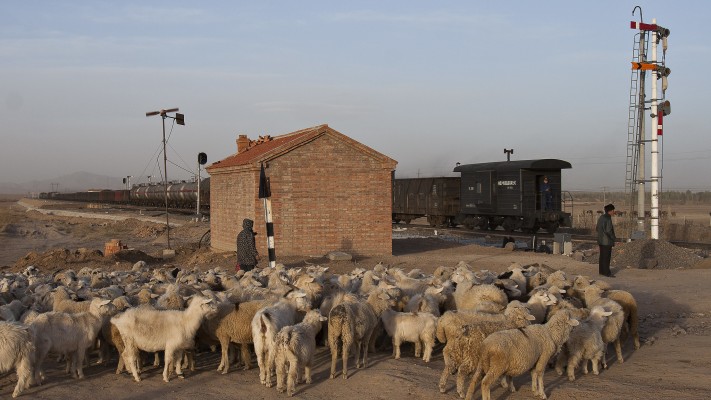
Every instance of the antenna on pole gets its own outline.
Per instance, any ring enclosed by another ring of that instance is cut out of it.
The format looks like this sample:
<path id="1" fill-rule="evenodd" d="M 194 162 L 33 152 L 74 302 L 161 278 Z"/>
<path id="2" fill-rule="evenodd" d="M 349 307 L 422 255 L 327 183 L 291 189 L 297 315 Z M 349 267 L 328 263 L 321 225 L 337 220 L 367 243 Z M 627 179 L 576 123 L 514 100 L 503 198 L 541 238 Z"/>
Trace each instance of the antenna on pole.
<path id="1" fill-rule="evenodd" d="M 510 155 L 514 153 L 514 149 L 506 149 L 505 147 L 504 152 L 507 156 L 507 161 L 510 161 Z"/>
<path id="2" fill-rule="evenodd" d="M 180 125 L 185 125 L 184 120 L 184 115 L 177 113 L 180 108 L 172 108 L 170 109 L 163 109 L 155 111 L 146 112 L 146 117 L 158 115 L 162 116 L 162 137 L 164 161 L 164 191 L 165 203 L 166 223 L 167 245 L 168 249 L 170 249 L 170 227 L 169 222 L 168 199 L 168 187 L 167 164 L 166 142 L 165 135 L 165 118 L 172 118 Z M 168 113 L 172 113 L 176 111 L 175 117 L 167 115 Z"/>

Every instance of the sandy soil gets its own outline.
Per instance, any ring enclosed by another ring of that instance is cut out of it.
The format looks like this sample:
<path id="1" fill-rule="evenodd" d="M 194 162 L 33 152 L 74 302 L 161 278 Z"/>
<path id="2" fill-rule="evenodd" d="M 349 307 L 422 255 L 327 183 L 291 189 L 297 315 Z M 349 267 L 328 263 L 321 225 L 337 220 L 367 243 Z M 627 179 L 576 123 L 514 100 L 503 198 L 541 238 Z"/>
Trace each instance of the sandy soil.
<path id="1" fill-rule="evenodd" d="M 625 363 L 620 363 L 608 353 L 609 368 L 598 376 L 578 374 L 578 379 L 572 383 L 549 369 L 545 376 L 546 392 L 550 399 L 706 399 L 711 397 L 711 295 L 705 290 L 711 280 L 711 270 L 706 268 L 649 270 L 631 269 L 615 270 L 617 277 L 609 280 L 613 287 L 630 291 L 638 301 L 643 346 L 635 351 L 630 341 L 623 348 Z M 133 219 L 122 221 L 62 215 L 55 211 L 48 215 L 26 209 L 13 202 L 0 202 L 0 271 L 17 271 L 34 264 L 47 273 L 69 268 L 77 270 L 85 266 L 126 269 L 142 256 L 158 267 L 166 262 L 159 259 L 165 244 L 163 225 Z M 29 388 L 22 396 L 35 399 L 154 399 L 233 398 L 268 399 L 284 397 L 273 388 L 266 388 L 258 383 L 258 369 L 246 371 L 233 369 L 226 376 L 215 372 L 220 356 L 207 352 L 197 355 L 197 371 L 186 373 L 185 379 L 173 378 L 170 383 L 164 383 L 160 376 L 162 369 L 151 368 L 142 375 L 144 380 L 137 384 L 127 375 L 114 375 L 116 358 L 109 367 L 93 365 L 85 369 L 86 379 L 75 380 L 64 374 L 63 368 L 51 360 L 47 360 L 48 379 L 43 386 Z M 439 394 L 437 384 L 443 365 L 439 344 L 430 363 L 414 358 L 414 349 L 409 346 L 403 347 L 403 359 L 393 360 L 389 349 L 376 353 L 367 369 L 352 370 L 349 380 L 328 378 L 330 354 L 325 348 L 318 348 L 312 385 L 297 385 L 296 399 L 458 399 L 452 378 L 447 394 Z M 344 262 L 292 257 L 278 260 L 289 266 L 317 263 L 330 266 L 335 272 L 349 271 L 355 267 L 371 268 L 378 262 L 431 272 L 439 265 L 452 266 L 462 260 L 476 268 L 503 271 L 514 261 L 522 264 L 541 263 L 575 274 L 596 275 L 597 266 L 573 260 L 566 256 L 504 250 L 471 244 L 462 245 L 428 236 L 430 231 L 422 230 L 417 238 L 393 240 L 394 256 L 365 258 Z M 215 254 L 196 245 L 210 224 L 174 217 L 180 225 L 171 230 L 171 239 L 178 255 L 167 262 L 183 268 L 209 269 L 218 265 L 234 267 L 234 253 Z M 519 391 L 512 395 L 497 387 L 492 393 L 494 399 L 531 399 L 530 375 L 523 375 L 514 380 Z M 124 257 L 104 257 L 94 251 L 103 249 L 104 243 L 115 237 L 134 250 Z M 15 383 L 15 374 L 4 374 L 0 379 L 0 398 L 9 398 Z"/>

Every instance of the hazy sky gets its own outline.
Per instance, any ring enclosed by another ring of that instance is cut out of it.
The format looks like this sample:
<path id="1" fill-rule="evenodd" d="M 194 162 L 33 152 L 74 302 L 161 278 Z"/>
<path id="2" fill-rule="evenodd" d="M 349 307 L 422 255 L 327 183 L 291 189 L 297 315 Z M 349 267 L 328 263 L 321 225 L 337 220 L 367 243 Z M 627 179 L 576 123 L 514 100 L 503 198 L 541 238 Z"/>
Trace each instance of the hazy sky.
<path id="1" fill-rule="evenodd" d="M 145 181 L 147 175 L 160 176 L 161 118 L 145 118 L 145 112 L 179 106 L 187 125 L 168 129 L 169 179 L 188 178 L 196 168 L 197 152 L 206 152 L 210 163 L 235 153 L 237 135 L 277 135 L 324 123 L 398 161 L 398 177 L 450 175 L 455 164 L 505 160 L 504 148 L 515 148 L 513 159 L 558 158 L 571 162 L 574 168 L 563 173 L 567 189 L 624 189 L 629 98 L 634 30 L 629 28 L 634 6 L 642 6 L 644 22 L 656 21 L 671 30 L 666 64 L 672 70 L 666 95 L 672 104 L 672 114 L 665 119 L 663 146 L 663 188 L 671 189 L 711 190 L 709 113 L 703 98 L 711 88 L 711 48 L 708 29 L 711 1 L 353 1 L 52 1 L 4 0 L 0 16 L 0 182 L 43 180 L 81 171 Z"/>

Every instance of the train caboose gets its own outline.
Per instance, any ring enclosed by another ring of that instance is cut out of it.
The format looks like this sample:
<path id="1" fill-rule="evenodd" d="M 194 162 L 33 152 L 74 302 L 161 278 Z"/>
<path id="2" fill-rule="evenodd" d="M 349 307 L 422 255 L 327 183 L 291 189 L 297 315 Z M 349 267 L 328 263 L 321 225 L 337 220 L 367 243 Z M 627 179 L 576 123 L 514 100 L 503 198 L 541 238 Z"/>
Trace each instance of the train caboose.
<path id="1" fill-rule="evenodd" d="M 571 226 L 570 214 L 563 211 L 561 191 L 562 186 L 561 170 L 571 168 L 571 163 L 556 159 L 530 160 L 507 161 L 462 165 L 457 166 L 453 171 L 461 173 L 460 208 L 455 222 L 470 228 L 476 227 L 494 229 L 500 225 L 507 231 L 521 230 L 533 233 L 542 228 L 551 233 L 555 232 L 559 226 Z M 551 202 L 547 208 L 545 194 L 540 192 L 544 177 L 547 177 L 551 191 Z"/>

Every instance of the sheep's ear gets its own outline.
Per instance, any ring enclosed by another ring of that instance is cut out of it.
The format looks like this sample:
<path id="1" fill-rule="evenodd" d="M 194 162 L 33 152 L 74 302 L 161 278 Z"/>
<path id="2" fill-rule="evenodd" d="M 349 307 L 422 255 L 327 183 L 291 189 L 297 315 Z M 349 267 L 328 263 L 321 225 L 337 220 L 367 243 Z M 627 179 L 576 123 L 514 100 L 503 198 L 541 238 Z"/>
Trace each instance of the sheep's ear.
<path id="1" fill-rule="evenodd" d="M 214 300 L 211 298 L 206 298 L 203 302 L 203 304 L 207 304 L 212 302 Z"/>
<path id="2" fill-rule="evenodd" d="M 320 316 L 319 319 L 322 322 L 324 322 L 328 320 L 328 317 L 324 316 Z"/>
<path id="3" fill-rule="evenodd" d="M 379 294 L 378 297 L 379 298 L 383 300 L 387 300 L 391 298 L 390 297 L 387 293 L 383 292 Z"/>
<path id="4" fill-rule="evenodd" d="M 579 321 L 576 319 L 572 318 L 568 320 L 568 324 L 572 326 L 577 326 L 579 325 Z"/>
<path id="5" fill-rule="evenodd" d="M 111 301 L 107 299 L 103 299 L 101 300 L 97 303 L 101 306 L 105 305 L 111 302 Z"/>
<path id="6" fill-rule="evenodd" d="M 526 316 L 526 320 L 533 321 L 537 318 L 536 317 L 530 314 L 527 314 Z"/>
<path id="7" fill-rule="evenodd" d="M 612 315 L 612 311 L 606 311 L 601 314 L 601 315 L 606 317 L 610 317 L 608 316 Z"/>
<path id="8" fill-rule="evenodd" d="M 160 297 L 158 294 L 152 293 L 151 292 L 150 297 L 154 299 Z"/>
<path id="9" fill-rule="evenodd" d="M 302 291 L 298 291 L 300 292 L 294 292 L 294 296 L 298 298 L 299 297 L 305 297 L 306 295 L 306 293 Z"/>
<path id="10" fill-rule="evenodd" d="M 443 291 L 444 287 L 440 287 L 433 292 L 435 293 L 441 293 Z"/>

